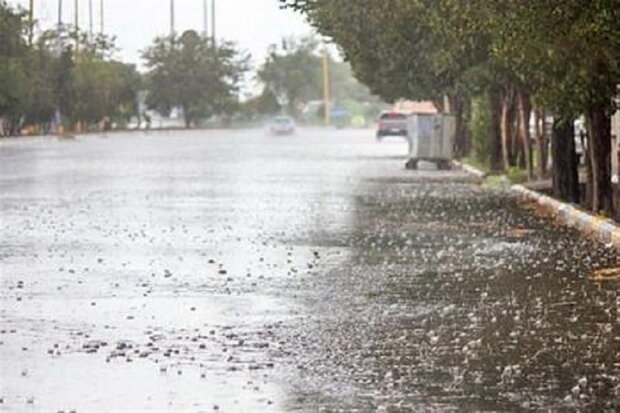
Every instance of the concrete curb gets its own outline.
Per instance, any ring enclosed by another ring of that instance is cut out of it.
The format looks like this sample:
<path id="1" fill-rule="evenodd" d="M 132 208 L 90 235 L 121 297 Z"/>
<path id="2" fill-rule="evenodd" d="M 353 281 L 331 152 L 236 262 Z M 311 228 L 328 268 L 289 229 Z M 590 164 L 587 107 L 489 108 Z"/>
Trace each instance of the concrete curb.
<path id="1" fill-rule="evenodd" d="M 531 200 L 552 211 L 555 215 L 558 221 L 569 227 L 575 228 L 587 235 L 592 236 L 605 243 L 620 249 L 620 226 L 610 219 L 606 219 L 595 216 L 576 207 L 570 204 L 562 202 L 538 192 L 529 189 L 522 185 L 513 185 L 510 189 L 518 194 L 523 198 Z M 477 177 L 484 178 L 486 174 L 474 167 L 454 161 L 456 166 Z"/>
<path id="2" fill-rule="evenodd" d="M 620 248 L 620 228 L 615 222 L 610 219 L 600 218 L 582 210 L 570 204 L 565 203 L 531 190 L 521 185 L 515 185 L 510 188 L 526 199 L 532 200 L 554 212 L 558 220 L 568 227 L 576 228 L 584 234 L 592 236 L 605 243 Z"/>
<path id="3" fill-rule="evenodd" d="M 453 161 L 453 165 L 459 168 L 460 168 L 466 172 L 479 178 L 485 178 L 488 174 L 476 168 L 458 161 L 454 160 Z"/>

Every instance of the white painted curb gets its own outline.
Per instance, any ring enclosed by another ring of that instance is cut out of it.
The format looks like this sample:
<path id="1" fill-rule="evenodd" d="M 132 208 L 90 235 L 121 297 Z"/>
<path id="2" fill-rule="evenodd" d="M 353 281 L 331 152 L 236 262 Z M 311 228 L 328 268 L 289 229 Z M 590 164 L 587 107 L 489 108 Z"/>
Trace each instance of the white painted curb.
<path id="1" fill-rule="evenodd" d="M 554 212 L 558 220 L 567 226 L 575 228 L 587 235 L 593 236 L 605 243 L 620 249 L 620 226 L 610 219 L 605 219 L 597 217 L 574 206 L 557 200 L 550 197 L 529 189 L 522 185 L 514 185 L 510 188 L 525 199 L 532 200 L 549 209 Z M 469 173 L 480 178 L 484 178 L 486 174 L 478 169 L 454 160 L 454 164 Z"/>
<path id="2" fill-rule="evenodd" d="M 620 227 L 610 219 L 606 219 L 595 216 L 576 207 L 531 190 L 521 185 L 514 185 L 511 189 L 526 199 L 530 199 L 551 210 L 556 214 L 557 219 L 566 225 L 575 228 L 584 233 L 595 237 L 605 243 L 620 248 Z"/>
<path id="3" fill-rule="evenodd" d="M 453 159 L 453 163 L 456 167 L 460 168 L 466 172 L 479 178 L 484 178 L 488 175 L 486 173 L 476 168 L 466 164 L 464 164 L 458 161 L 454 160 Z"/>

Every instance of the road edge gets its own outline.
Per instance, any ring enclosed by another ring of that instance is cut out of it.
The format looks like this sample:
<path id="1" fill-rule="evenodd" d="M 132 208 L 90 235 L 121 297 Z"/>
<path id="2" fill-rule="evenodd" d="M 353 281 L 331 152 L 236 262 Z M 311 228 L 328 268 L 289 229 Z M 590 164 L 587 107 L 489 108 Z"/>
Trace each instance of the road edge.
<path id="1" fill-rule="evenodd" d="M 483 179 L 487 177 L 487 173 L 484 172 L 476 168 L 469 165 L 456 160 L 453 160 L 453 165 L 461 169 L 470 174 Z"/>
<path id="2" fill-rule="evenodd" d="M 615 248 L 620 249 L 620 226 L 610 219 L 598 217 L 579 208 L 571 204 L 563 202 L 533 190 L 526 188 L 524 185 L 519 184 L 510 186 L 510 190 L 525 199 L 536 202 L 543 207 L 549 210 L 554 214 L 555 220 L 568 227 L 574 228 L 578 230 L 583 234 L 587 236 L 593 237 L 602 242 Z M 454 161 L 455 166 L 459 167 L 468 173 L 480 178 L 486 177 L 486 173 L 470 165 L 464 164 L 458 161 Z"/>

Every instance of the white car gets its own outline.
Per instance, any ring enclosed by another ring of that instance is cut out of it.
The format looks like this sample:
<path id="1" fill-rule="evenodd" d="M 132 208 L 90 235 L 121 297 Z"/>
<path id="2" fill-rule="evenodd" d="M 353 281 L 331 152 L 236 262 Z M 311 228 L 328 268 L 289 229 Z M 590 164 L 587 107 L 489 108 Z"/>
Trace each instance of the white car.
<path id="1" fill-rule="evenodd" d="M 295 124 L 294 120 L 290 117 L 286 116 L 278 116 L 271 120 L 269 124 L 269 130 L 272 134 L 277 135 L 292 135 L 295 131 Z"/>

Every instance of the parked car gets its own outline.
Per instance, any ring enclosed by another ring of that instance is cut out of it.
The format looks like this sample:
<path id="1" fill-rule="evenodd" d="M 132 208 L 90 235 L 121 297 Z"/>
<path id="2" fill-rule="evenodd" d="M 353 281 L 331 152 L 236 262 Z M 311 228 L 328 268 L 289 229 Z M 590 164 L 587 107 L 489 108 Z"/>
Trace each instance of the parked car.
<path id="1" fill-rule="evenodd" d="M 279 116 L 272 119 L 269 123 L 269 130 L 272 134 L 277 135 L 292 135 L 295 131 L 295 124 L 294 120 L 290 117 L 286 116 Z"/>
<path id="2" fill-rule="evenodd" d="M 403 113 L 392 111 L 385 111 L 380 114 L 377 124 L 376 138 L 380 141 L 387 136 L 398 136 L 407 137 L 407 120 L 409 115 Z"/>

